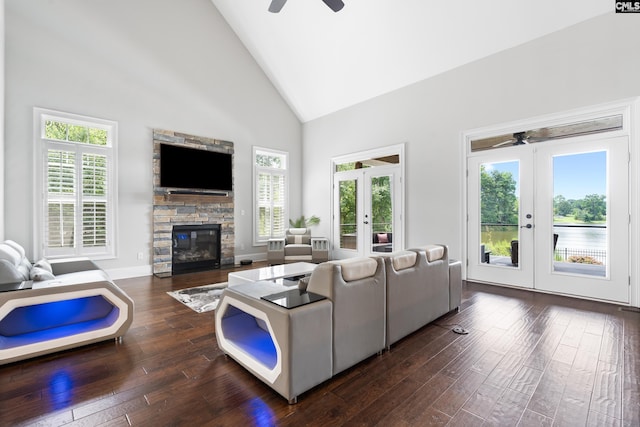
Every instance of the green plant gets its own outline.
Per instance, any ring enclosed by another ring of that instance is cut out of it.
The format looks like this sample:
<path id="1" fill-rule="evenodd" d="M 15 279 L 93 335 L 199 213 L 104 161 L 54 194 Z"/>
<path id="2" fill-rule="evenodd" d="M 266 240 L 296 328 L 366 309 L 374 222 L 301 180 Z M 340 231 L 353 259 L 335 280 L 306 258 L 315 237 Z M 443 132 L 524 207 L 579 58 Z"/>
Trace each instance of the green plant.
<path id="1" fill-rule="evenodd" d="M 289 223 L 292 228 L 300 228 L 313 226 L 317 225 L 321 222 L 320 221 L 319 217 L 315 216 L 315 215 L 305 219 L 304 215 L 294 220 L 290 218 Z"/>
<path id="2" fill-rule="evenodd" d="M 495 242 L 490 242 L 486 243 L 486 250 L 492 251 L 492 255 L 505 256 L 511 256 L 511 246 L 509 241 L 503 240 Z"/>

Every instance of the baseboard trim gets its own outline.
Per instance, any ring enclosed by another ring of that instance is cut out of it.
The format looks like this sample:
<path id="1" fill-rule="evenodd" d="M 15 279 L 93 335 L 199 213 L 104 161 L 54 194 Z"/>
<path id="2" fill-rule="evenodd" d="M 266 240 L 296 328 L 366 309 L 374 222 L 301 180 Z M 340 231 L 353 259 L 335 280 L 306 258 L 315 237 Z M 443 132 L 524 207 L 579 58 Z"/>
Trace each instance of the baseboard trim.
<path id="1" fill-rule="evenodd" d="M 144 276 L 148 276 L 152 275 L 152 265 L 145 265 L 143 266 L 130 267 L 111 269 L 105 270 L 111 279 L 114 280 L 124 279 Z"/>
<path id="2" fill-rule="evenodd" d="M 123 279 L 146 276 L 151 276 L 153 273 L 151 264 L 142 266 L 119 268 L 105 270 L 112 280 L 116 280 Z M 240 260 L 266 261 L 267 257 L 265 253 L 255 253 L 251 254 L 239 255 L 234 257 L 234 265 L 240 265 Z"/>
<path id="3" fill-rule="evenodd" d="M 243 260 L 262 261 L 266 261 L 267 259 L 266 253 L 256 253 L 252 254 L 248 254 L 235 256 L 234 261 L 235 265 L 240 265 L 240 261 Z"/>

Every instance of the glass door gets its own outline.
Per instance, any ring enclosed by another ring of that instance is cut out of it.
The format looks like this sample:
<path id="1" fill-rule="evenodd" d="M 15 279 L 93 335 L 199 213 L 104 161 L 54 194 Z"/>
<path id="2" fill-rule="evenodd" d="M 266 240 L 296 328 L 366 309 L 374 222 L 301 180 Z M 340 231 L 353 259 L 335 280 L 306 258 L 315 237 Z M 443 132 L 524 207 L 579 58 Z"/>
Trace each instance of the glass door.
<path id="1" fill-rule="evenodd" d="M 533 190 L 532 167 L 533 163 L 531 151 L 515 147 L 468 158 L 469 215 L 468 220 L 468 278 L 476 280 L 532 288 L 534 279 L 533 274 L 534 215 L 532 198 Z"/>
<path id="2" fill-rule="evenodd" d="M 402 238 L 401 233 L 394 233 L 400 221 L 399 213 L 397 207 L 401 203 L 399 190 L 400 182 L 398 171 L 396 166 L 387 167 L 378 167 L 339 172 L 334 175 L 334 231 L 333 239 L 334 243 L 333 254 L 334 258 L 342 258 L 373 255 L 393 251 L 402 247 Z"/>
<path id="3" fill-rule="evenodd" d="M 471 155 L 468 159 L 468 279 L 535 289 L 556 293 L 620 302 L 629 302 L 629 226 L 628 137 L 604 139 L 579 139 L 513 146 Z"/>
<path id="4" fill-rule="evenodd" d="M 536 199 L 536 206 L 541 214 L 537 225 L 550 232 L 540 236 L 536 244 L 536 289 L 611 301 L 629 302 L 629 215 L 628 140 L 626 136 L 588 142 L 556 144 L 540 147 L 537 154 L 538 193 Z"/>
<path id="5" fill-rule="evenodd" d="M 368 246 L 367 255 L 384 253 L 393 251 L 397 245 L 394 241 L 394 225 L 396 221 L 394 219 L 394 180 L 396 175 L 391 171 L 382 171 L 373 169 L 365 173 L 365 198 L 368 207 L 365 211 L 365 235 L 368 240 Z"/>
<path id="6" fill-rule="evenodd" d="M 334 183 L 334 209 L 333 256 L 337 259 L 356 256 L 363 248 L 361 241 L 361 237 L 363 233 L 361 224 L 363 216 L 363 207 L 361 202 L 363 191 L 363 179 L 361 171 L 346 171 L 335 174 Z"/>

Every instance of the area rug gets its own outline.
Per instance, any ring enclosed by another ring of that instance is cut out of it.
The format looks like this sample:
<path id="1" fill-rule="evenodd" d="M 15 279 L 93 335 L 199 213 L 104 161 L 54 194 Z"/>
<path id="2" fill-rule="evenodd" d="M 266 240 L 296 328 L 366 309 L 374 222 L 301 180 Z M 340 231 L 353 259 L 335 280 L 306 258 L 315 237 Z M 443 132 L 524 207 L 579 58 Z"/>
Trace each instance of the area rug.
<path id="1" fill-rule="evenodd" d="M 217 307 L 222 292 L 227 286 L 227 282 L 214 284 L 167 292 L 169 295 L 198 313 L 208 312 L 213 310 Z"/>

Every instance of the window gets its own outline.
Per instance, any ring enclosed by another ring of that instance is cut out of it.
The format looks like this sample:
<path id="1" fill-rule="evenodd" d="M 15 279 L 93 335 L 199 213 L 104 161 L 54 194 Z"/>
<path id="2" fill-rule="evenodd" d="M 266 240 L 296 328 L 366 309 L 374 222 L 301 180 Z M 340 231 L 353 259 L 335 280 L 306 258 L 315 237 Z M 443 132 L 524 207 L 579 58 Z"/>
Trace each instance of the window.
<path id="1" fill-rule="evenodd" d="M 55 257 L 70 256 L 90 256 L 94 258 L 109 258 L 115 256 L 115 223 L 116 203 L 115 155 L 117 126 L 114 122 L 41 109 L 34 109 L 36 168 L 36 192 L 41 195 L 36 224 L 36 248 L 41 252 L 39 256 Z"/>
<path id="2" fill-rule="evenodd" d="M 288 153 L 253 147 L 254 176 L 254 243 L 265 243 L 269 238 L 284 236 L 286 226 L 288 207 L 287 197 L 288 193 L 288 171 L 287 167 L 288 159 Z"/>

